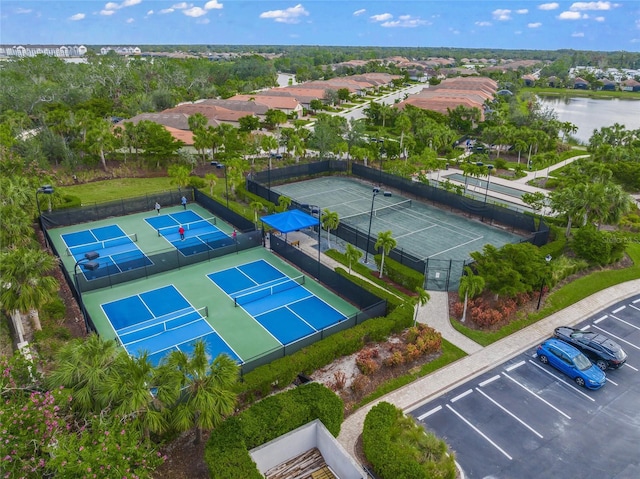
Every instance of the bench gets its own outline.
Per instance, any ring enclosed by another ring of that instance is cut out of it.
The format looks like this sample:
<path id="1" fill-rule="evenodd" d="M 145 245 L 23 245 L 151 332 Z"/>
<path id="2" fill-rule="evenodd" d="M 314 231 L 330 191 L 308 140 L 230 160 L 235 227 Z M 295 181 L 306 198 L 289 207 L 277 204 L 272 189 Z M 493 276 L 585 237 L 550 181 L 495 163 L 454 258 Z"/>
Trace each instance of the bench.
<path id="1" fill-rule="evenodd" d="M 295 240 L 297 241 L 293 241 L 290 243 L 292 247 L 293 246 L 299 247 L 300 245 L 300 244 L 299 240 Z"/>

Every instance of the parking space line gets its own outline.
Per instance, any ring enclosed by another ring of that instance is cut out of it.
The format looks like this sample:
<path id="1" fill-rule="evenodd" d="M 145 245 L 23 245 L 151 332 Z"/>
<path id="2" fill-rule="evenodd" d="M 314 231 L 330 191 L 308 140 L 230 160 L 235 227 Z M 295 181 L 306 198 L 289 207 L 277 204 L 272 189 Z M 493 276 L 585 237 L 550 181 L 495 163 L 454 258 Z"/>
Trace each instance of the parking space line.
<path id="1" fill-rule="evenodd" d="M 542 440 L 543 436 L 514 414 L 485 393 L 477 387 L 476 389 L 477 391 L 498 407 L 510 416 L 532 432 L 540 438 L 541 438 Z"/>
<path id="2" fill-rule="evenodd" d="M 605 315 L 601 317 L 594 321 L 594 324 L 597 324 L 602 321 L 608 317 L 608 315 Z"/>
<path id="3" fill-rule="evenodd" d="M 633 304 L 640 302 L 640 298 L 637 299 L 632 301 L 632 305 Z"/>
<path id="4" fill-rule="evenodd" d="M 440 405 L 436 407 L 417 417 L 418 420 L 421 421 L 427 417 L 441 410 L 443 408 Z"/>
<path id="5" fill-rule="evenodd" d="M 521 384 L 513 378 L 507 374 L 503 372 L 502 374 L 509 379 L 522 388 L 556 411 L 567 418 L 567 419 L 571 419 L 571 417 L 547 401 L 539 395 L 528 388 L 522 384 Z"/>
<path id="6" fill-rule="evenodd" d="M 608 377 L 606 377 L 606 381 L 611 383 L 612 384 L 616 386 L 620 385 L 619 384 L 615 382 Z"/>
<path id="7" fill-rule="evenodd" d="M 509 372 L 525 364 L 525 361 L 523 360 L 519 362 L 506 368 L 506 371 Z"/>
<path id="8" fill-rule="evenodd" d="M 454 403 L 460 399 L 461 399 L 470 394 L 473 392 L 472 389 L 470 389 L 466 391 L 451 399 L 451 402 Z"/>
<path id="9" fill-rule="evenodd" d="M 483 433 L 466 419 L 449 405 L 447 403 L 446 407 L 448 408 L 464 422 L 471 428 L 503 454 L 510 460 L 513 458 L 501 448 L 487 436 Z"/>
<path id="10" fill-rule="evenodd" d="M 640 311 L 640 308 L 637 307 L 633 305 L 630 305 L 630 307 L 638 311 Z"/>
<path id="11" fill-rule="evenodd" d="M 543 367 L 530 359 L 531 364 L 538 368 L 545 373 L 553 377 L 559 381 L 566 386 L 572 389 L 583 396 L 592 401 L 595 402 L 595 399 L 590 396 L 571 384 L 570 384 L 561 377 L 547 370 Z"/>
<path id="12" fill-rule="evenodd" d="M 624 305 L 614 310 L 613 311 L 612 313 L 615 314 L 622 310 L 623 310 L 627 307 Z"/>
<path id="13" fill-rule="evenodd" d="M 478 384 L 482 387 L 483 387 L 493 382 L 498 379 L 500 379 L 500 378 L 499 374 L 480 383 Z"/>
<path id="14" fill-rule="evenodd" d="M 625 363 L 625 367 L 626 366 L 632 369 L 637 372 L 638 370 L 638 369 L 634 367 L 627 363 Z"/>
<path id="15" fill-rule="evenodd" d="M 640 327 L 637 326 L 629 322 L 617 317 L 612 315 L 611 317 L 637 330 L 640 330 Z"/>
<path id="16" fill-rule="evenodd" d="M 595 327 L 603 332 L 616 339 L 619 341 L 623 342 L 636 349 L 640 350 L 640 347 L 637 346 L 613 334 L 602 328 L 595 326 L 593 327 Z"/>

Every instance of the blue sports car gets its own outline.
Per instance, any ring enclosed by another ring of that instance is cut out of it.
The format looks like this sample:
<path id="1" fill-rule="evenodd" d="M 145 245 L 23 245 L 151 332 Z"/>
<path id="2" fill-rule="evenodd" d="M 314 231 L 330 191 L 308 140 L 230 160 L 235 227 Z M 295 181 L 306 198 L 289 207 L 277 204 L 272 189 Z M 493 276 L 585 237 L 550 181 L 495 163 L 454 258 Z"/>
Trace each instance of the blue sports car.
<path id="1" fill-rule="evenodd" d="M 550 338 L 539 345 L 537 351 L 537 355 L 540 361 L 545 364 L 549 364 L 572 378 L 579 386 L 591 389 L 598 389 L 604 385 L 606 378 L 605 373 L 591 362 L 584 354 L 574 347 L 564 342 L 554 338 Z"/>

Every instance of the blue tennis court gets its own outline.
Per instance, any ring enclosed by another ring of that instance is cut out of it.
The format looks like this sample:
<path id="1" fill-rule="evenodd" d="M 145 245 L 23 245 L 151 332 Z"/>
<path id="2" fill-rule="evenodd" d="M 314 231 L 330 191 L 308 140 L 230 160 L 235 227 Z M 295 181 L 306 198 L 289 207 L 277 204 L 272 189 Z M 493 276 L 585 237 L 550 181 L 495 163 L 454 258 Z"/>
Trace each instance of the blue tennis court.
<path id="1" fill-rule="evenodd" d="M 90 280 L 117 273 L 147 266 L 153 264 L 149 259 L 136 245 L 137 235 L 133 234 L 128 235 L 117 225 L 110 225 L 61 235 L 66 247 L 67 256 L 72 256 L 77 263 L 87 259 L 86 254 L 96 252 L 98 257 L 90 257 L 94 267 L 87 267 L 87 262 L 80 262 L 79 266 L 86 279 Z"/>
<path id="2" fill-rule="evenodd" d="M 191 354 L 196 340 L 204 340 L 207 353 L 211 361 L 223 352 L 241 364 L 242 360 L 205 319 L 208 314 L 208 308 L 195 309 L 189 302 L 172 284 L 164 287 L 134 295 L 101 305 L 120 342 L 130 355 L 137 356 L 146 351 L 152 364 L 158 365 L 163 357 L 173 350 L 180 350 Z"/>
<path id="3" fill-rule="evenodd" d="M 163 237 L 184 255 L 188 256 L 201 253 L 206 251 L 233 244 L 233 239 L 216 226 L 216 218 L 203 218 L 194 211 L 187 210 L 175 213 L 153 216 L 144 219 L 148 224 L 157 231 L 158 235 Z M 179 229 L 182 225 L 184 229 L 184 239 L 180 238 Z"/>
<path id="4" fill-rule="evenodd" d="M 283 345 L 291 343 L 346 319 L 343 314 L 319 298 L 304 287 L 305 276 L 290 278 L 263 259 L 252 262 L 206 275 L 235 302 L 236 306 L 241 307 Z"/>

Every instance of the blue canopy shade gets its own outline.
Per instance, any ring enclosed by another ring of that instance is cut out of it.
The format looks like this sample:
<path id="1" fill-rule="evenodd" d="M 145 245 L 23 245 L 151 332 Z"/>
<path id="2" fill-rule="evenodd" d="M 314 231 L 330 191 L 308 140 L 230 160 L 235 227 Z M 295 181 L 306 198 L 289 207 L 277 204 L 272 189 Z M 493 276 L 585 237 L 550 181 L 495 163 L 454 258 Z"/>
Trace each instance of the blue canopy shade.
<path id="1" fill-rule="evenodd" d="M 319 223 L 319 219 L 299 210 L 292 210 L 284 212 L 261 217 L 262 222 L 283 233 L 287 233 L 318 225 Z"/>

